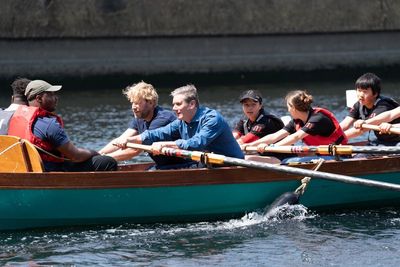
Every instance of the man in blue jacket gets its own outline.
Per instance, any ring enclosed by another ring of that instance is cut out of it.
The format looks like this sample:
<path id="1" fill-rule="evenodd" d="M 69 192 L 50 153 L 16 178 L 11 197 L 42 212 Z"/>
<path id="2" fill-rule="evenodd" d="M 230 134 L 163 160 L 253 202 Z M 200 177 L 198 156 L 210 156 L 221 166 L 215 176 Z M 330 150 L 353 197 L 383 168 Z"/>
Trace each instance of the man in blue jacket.
<path id="1" fill-rule="evenodd" d="M 126 147 L 127 142 L 141 143 L 148 145 L 152 144 L 153 153 L 160 153 L 162 147 L 166 147 L 177 148 L 187 150 L 197 150 L 221 154 L 229 157 L 244 158 L 243 152 L 233 136 L 228 124 L 219 112 L 209 108 L 200 106 L 197 91 L 194 85 L 187 85 L 176 89 L 170 94 L 173 98 L 173 109 L 179 119 L 166 126 L 153 130 L 146 131 L 140 135 L 122 140 L 118 143 L 120 147 Z"/>

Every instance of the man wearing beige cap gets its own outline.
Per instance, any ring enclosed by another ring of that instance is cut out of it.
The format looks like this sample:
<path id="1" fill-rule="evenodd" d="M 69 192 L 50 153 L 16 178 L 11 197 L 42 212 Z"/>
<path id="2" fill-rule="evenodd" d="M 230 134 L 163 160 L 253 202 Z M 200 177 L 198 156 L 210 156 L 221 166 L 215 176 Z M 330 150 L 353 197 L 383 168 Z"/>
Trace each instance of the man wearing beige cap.
<path id="1" fill-rule="evenodd" d="M 10 123 L 9 134 L 21 137 L 28 140 L 37 146 L 45 167 L 45 171 L 107 171 L 116 170 L 117 166 L 117 162 L 111 157 L 99 155 L 96 151 L 76 147 L 70 140 L 64 130 L 62 119 L 53 112 L 56 110 L 58 99 L 56 92 L 60 90 L 62 86 L 56 85 L 52 85 L 42 80 L 33 80 L 26 87 L 25 94 L 29 102 L 29 107 L 20 107 L 14 114 L 12 123 Z"/>

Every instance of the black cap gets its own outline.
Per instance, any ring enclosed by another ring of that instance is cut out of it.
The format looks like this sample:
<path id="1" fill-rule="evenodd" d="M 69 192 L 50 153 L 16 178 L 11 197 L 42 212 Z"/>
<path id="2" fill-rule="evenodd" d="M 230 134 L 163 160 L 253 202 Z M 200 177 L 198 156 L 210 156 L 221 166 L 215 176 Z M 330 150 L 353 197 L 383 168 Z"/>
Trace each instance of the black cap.
<path id="1" fill-rule="evenodd" d="M 241 103 L 246 99 L 250 99 L 259 102 L 261 105 L 262 103 L 262 97 L 260 92 L 256 90 L 248 90 L 244 92 L 243 92 L 240 97 L 240 103 Z"/>

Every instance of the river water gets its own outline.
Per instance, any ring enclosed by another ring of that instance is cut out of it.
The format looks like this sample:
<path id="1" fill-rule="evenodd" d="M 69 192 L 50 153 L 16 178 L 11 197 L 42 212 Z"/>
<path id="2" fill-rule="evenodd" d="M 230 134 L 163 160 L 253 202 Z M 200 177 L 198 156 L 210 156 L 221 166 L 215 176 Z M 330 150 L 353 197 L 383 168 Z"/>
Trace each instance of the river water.
<path id="1" fill-rule="evenodd" d="M 197 266 L 201 265 L 240 266 L 398 266 L 400 262 L 399 256 L 400 238 L 400 210 L 394 206 L 380 209 L 335 211 L 328 213 L 317 213 L 302 206 L 298 205 L 277 212 L 275 216 L 267 218 L 256 212 L 252 212 L 234 220 L 183 224 L 166 224 L 144 225 L 131 224 L 90 227 L 76 227 L 10 232 L 0 233 L 0 265 L 19 266 L 59 265 L 66 266 Z M 76 145 L 94 149 L 98 149 L 125 130 L 131 117 L 130 104 L 121 93 L 121 89 L 127 84 L 117 85 L 113 88 L 105 89 L 89 89 L 67 86 L 61 90 L 58 111 L 65 121 L 66 130 L 72 140 Z M 353 89 L 353 81 L 334 82 L 308 82 L 234 85 L 224 86 L 198 86 L 201 104 L 218 109 L 232 125 L 241 115 L 241 107 L 237 100 L 240 92 L 247 89 L 258 89 L 263 93 L 265 108 L 281 116 L 288 115 L 283 99 L 287 92 L 294 89 L 307 89 L 314 97 L 314 104 L 331 109 L 340 121 L 347 115 L 345 89 Z M 384 85 L 384 94 L 400 100 L 400 81 L 386 81 Z M 160 106 L 171 107 L 170 91 L 174 88 L 159 87 Z M 0 99 L 0 107 L 8 106 L 9 99 L 8 90 L 2 89 Z M 148 161 L 147 156 L 141 156 L 131 162 Z"/>

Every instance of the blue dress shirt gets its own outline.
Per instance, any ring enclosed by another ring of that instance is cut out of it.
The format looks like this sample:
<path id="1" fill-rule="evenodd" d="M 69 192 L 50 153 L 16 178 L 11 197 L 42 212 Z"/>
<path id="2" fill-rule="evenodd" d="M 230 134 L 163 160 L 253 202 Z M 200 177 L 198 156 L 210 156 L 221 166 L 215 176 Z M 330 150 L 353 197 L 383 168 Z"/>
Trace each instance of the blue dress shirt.
<path id="1" fill-rule="evenodd" d="M 244 155 L 234 137 L 228 124 L 218 111 L 204 107 L 200 107 L 189 124 L 182 120 L 176 120 L 166 126 L 153 130 L 148 130 L 141 134 L 142 143 L 148 145 L 158 141 L 174 141 L 179 148 L 186 150 L 197 150 L 221 154 L 229 157 L 244 158 Z"/>

